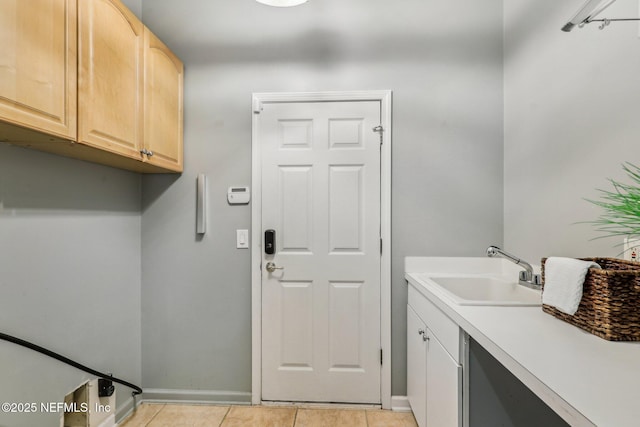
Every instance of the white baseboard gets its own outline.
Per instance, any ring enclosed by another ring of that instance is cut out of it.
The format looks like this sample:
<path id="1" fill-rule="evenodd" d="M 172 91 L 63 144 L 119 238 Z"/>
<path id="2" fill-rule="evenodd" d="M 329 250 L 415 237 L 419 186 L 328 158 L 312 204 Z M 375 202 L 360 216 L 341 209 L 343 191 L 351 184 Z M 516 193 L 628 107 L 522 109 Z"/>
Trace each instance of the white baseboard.
<path id="1" fill-rule="evenodd" d="M 381 410 L 381 404 L 368 404 L 346 403 L 335 403 L 313 402 L 280 401 L 262 401 L 261 406 L 283 407 L 293 407 L 307 409 L 325 409 L 342 410 L 346 409 L 351 410 Z"/>
<path id="2" fill-rule="evenodd" d="M 145 388 L 141 400 L 142 402 L 163 403 L 184 403 L 207 404 L 251 404 L 251 400 L 252 396 L 251 392 L 215 391 L 207 390 L 187 390 L 165 389 L 149 389 Z"/>
<path id="3" fill-rule="evenodd" d="M 233 405 L 251 405 L 251 392 L 245 392 L 221 391 L 197 390 L 154 389 L 145 388 L 143 394 L 135 397 L 135 407 L 145 402 L 152 403 L 171 403 L 194 404 L 210 404 Z M 132 398 L 117 411 L 116 418 L 121 423 L 134 414 L 134 399 Z M 101 427 L 112 427 L 106 425 Z"/>
<path id="4" fill-rule="evenodd" d="M 391 408 L 393 411 L 402 412 L 411 412 L 411 409 L 407 396 L 392 396 L 391 399 Z"/>
<path id="5" fill-rule="evenodd" d="M 141 398 L 137 395 L 134 399 L 134 397 L 129 398 L 125 403 L 120 405 L 117 409 L 115 415 L 115 420 L 118 420 L 117 426 L 129 417 L 133 412 L 135 408 L 140 402 Z"/>
<path id="6" fill-rule="evenodd" d="M 104 420 L 98 427 L 116 427 L 116 425 L 115 418 L 116 420 L 115 414 L 112 414 Z"/>

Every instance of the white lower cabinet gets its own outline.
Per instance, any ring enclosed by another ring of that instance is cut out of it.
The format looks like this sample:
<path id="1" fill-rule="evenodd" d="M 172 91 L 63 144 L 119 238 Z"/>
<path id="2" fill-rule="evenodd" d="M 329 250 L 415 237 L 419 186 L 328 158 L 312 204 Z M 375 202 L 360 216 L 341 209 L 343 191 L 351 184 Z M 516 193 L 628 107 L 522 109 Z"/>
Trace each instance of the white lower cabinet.
<path id="1" fill-rule="evenodd" d="M 463 423 L 462 411 L 463 405 L 463 368 L 459 362 L 462 358 L 462 334 L 458 326 L 423 296 L 411 291 L 410 286 L 409 301 L 407 308 L 407 394 L 410 405 L 419 427 L 461 427 Z M 439 332 L 448 336 L 438 336 Z"/>
<path id="2" fill-rule="evenodd" d="M 461 426 L 462 381 L 462 367 L 450 356 L 431 331 L 427 329 L 428 337 L 427 346 L 426 391 L 427 397 L 426 426 L 457 426 Z"/>
<path id="3" fill-rule="evenodd" d="M 425 427 L 427 420 L 426 416 L 427 394 L 427 363 L 426 326 L 410 306 L 407 307 L 407 396 L 413 413 L 419 427 Z"/>

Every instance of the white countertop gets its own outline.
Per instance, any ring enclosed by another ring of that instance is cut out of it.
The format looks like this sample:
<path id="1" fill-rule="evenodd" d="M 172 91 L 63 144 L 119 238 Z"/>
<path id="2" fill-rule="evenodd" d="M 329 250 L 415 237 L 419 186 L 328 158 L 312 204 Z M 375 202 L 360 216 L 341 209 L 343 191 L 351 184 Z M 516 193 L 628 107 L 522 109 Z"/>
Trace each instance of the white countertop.
<path id="1" fill-rule="evenodd" d="M 572 426 L 624 427 L 640 426 L 640 342 L 610 342 L 595 336 L 543 312 L 539 307 L 460 306 L 433 293 L 416 274 L 433 271 L 427 269 L 435 259 L 441 265 L 455 266 L 455 258 L 407 258 L 405 276 L 410 284 L 435 304 L 555 411 Z"/>

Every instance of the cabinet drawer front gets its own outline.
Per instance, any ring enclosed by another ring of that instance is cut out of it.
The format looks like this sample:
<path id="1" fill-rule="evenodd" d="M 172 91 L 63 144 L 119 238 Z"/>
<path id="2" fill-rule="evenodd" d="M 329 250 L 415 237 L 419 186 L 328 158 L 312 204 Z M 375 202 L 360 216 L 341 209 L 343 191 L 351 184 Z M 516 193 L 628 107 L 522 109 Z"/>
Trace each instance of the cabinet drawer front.
<path id="1" fill-rule="evenodd" d="M 446 315 L 410 284 L 408 288 L 408 303 L 425 323 L 427 327 L 431 330 L 454 360 L 460 364 L 460 353 L 459 349 L 460 343 L 460 330 L 457 324 Z"/>

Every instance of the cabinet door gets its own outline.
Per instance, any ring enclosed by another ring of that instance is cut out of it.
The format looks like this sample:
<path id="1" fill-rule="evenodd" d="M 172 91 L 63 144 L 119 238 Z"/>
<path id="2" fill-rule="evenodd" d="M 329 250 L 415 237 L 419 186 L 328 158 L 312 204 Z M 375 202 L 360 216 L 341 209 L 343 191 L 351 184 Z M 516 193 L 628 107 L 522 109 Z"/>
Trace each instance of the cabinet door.
<path id="1" fill-rule="evenodd" d="M 81 0 L 78 5 L 79 33 L 79 142 L 132 158 L 141 159 L 140 151 L 142 144 L 143 121 L 142 98 L 143 24 L 118 0 Z"/>
<path id="2" fill-rule="evenodd" d="M 407 395 L 413 413 L 419 427 L 427 427 L 427 418 L 426 414 L 427 408 L 427 388 L 426 384 L 427 376 L 426 329 L 425 325 L 410 306 L 407 306 Z"/>
<path id="3" fill-rule="evenodd" d="M 0 0 L 0 120 L 20 126 L 34 129 L 67 139 L 76 139 L 76 79 L 77 41 L 76 18 L 76 0 Z"/>
<path id="4" fill-rule="evenodd" d="M 426 376 L 427 380 L 426 391 L 427 402 L 426 417 L 428 427 L 456 427 L 461 426 L 462 368 L 449 354 L 430 330 L 427 330 L 427 368 Z"/>
<path id="5" fill-rule="evenodd" d="M 144 51 L 145 72 L 144 93 L 144 148 L 150 153 L 145 156 L 145 160 L 154 165 L 175 171 L 183 171 L 183 64 L 151 31 L 145 28 L 144 33 L 145 46 Z"/>

